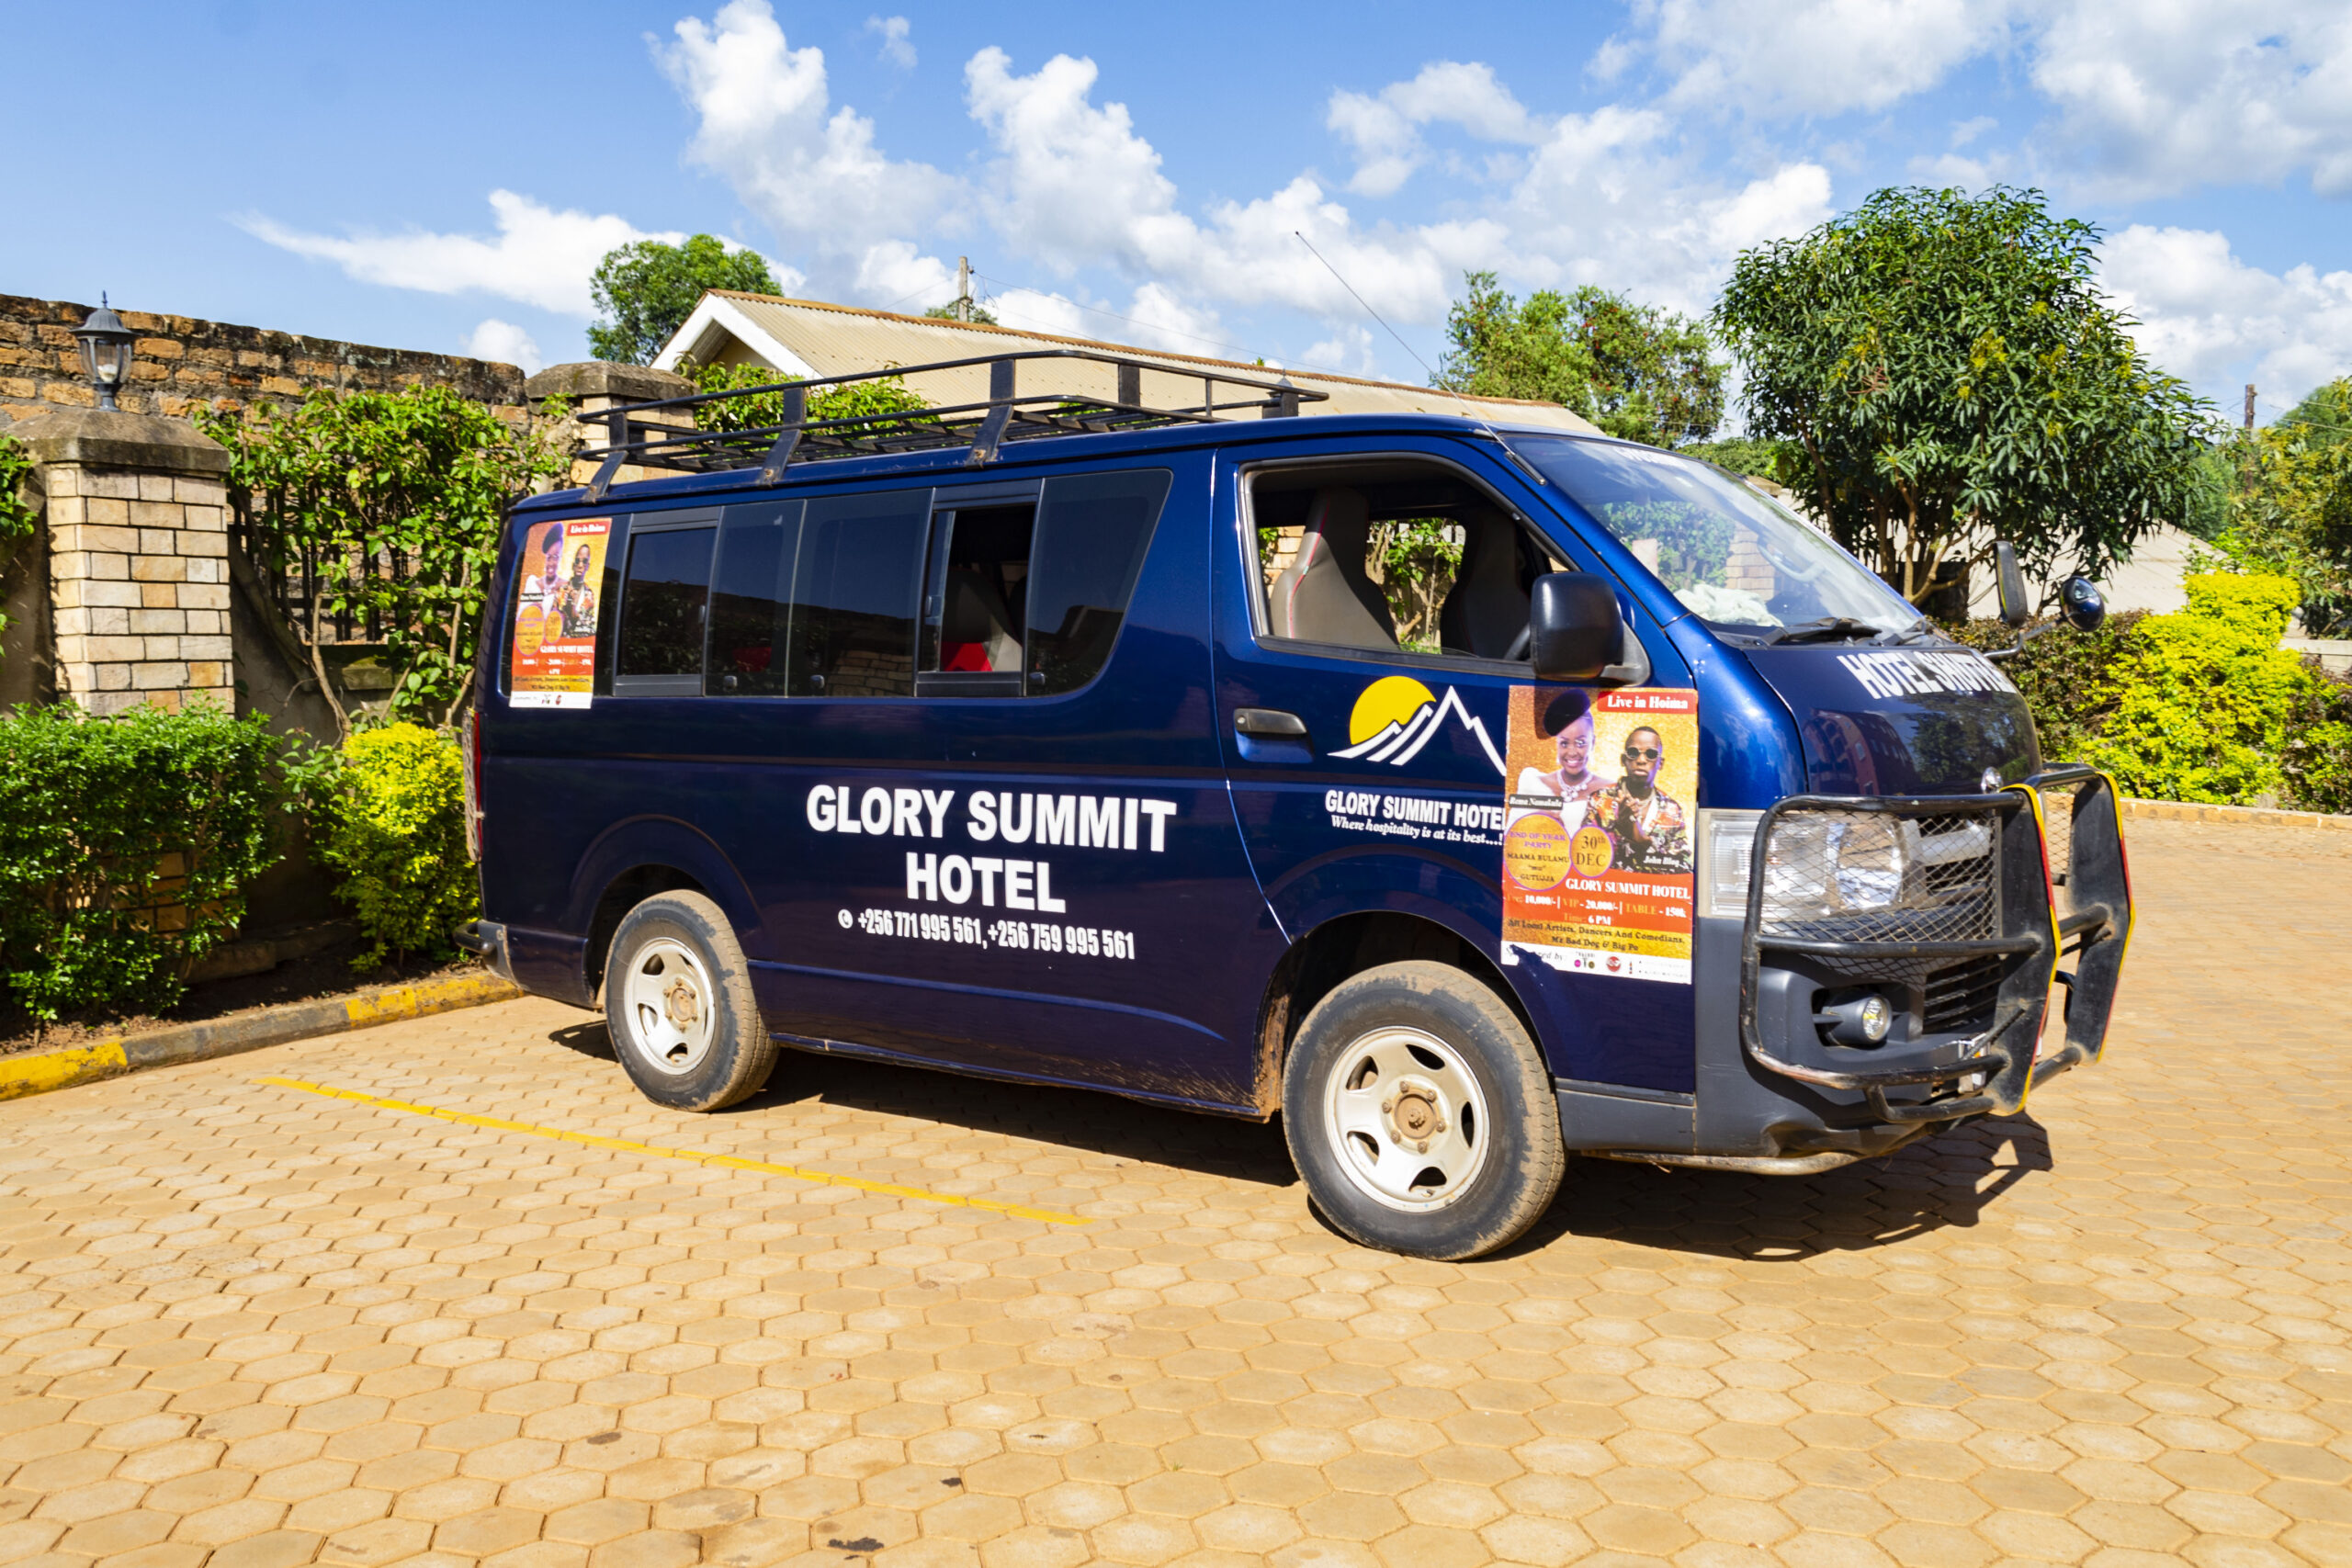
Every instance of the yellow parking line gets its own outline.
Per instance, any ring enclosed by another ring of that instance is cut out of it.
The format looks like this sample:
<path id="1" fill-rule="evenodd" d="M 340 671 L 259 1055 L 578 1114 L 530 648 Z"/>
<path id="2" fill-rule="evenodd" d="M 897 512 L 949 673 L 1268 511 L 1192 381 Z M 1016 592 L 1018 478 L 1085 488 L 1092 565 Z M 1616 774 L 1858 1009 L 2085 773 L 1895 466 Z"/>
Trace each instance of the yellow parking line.
<path id="1" fill-rule="evenodd" d="M 1083 1225 L 1093 1222 L 1082 1216 L 981 1198 L 967 1197 L 713 1152 L 661 1146 L 419 1104 L 300 1080 L 263 1076 L 254 1081 L 372 1106 L 379 1109 L 435 1118 L 465 1125 L 534 1135 L 605 1150 L 688 1161 L 715 1167 L 769 1174 L 890 1196 L 999 1213 L 1012 1217 L 1066 1225 Z"/>

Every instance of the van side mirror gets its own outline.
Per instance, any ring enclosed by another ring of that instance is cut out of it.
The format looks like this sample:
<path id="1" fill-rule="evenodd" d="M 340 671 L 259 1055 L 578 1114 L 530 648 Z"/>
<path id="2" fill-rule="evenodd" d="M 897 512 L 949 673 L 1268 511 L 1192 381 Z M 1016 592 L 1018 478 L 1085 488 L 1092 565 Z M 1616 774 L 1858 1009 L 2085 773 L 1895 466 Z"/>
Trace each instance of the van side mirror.
<path id="1" fill-rule="evenodd" d="M 2078 631 L 2094 632 L 2104 621 L 2106 611 L 2103 596 L 2092 582 L 2078 575 L 2068 579 L 2061 589 L 2062 615 Z"/>
<path id="2" fill-rule="evenodd" d="M 1531 588 L 1529 659 L 1533 674 L 1540 680 L 1581 682 L 1595 682 L 1613 665 L 1623 637 L 1623 619 L 1614 589 L 1607 580 L 1594 573 L 1554 572 L 1537 577 Z"/>
<path id="3" fill-rule="evenodd" d="M 2012 627 L 2022 626 L 2030 618 L 2031 607 L 2027 601 L 2025 587 L 2013 547 L 2007 541 L 1997 541 L 1995 546 L 1999 619 Z"/>

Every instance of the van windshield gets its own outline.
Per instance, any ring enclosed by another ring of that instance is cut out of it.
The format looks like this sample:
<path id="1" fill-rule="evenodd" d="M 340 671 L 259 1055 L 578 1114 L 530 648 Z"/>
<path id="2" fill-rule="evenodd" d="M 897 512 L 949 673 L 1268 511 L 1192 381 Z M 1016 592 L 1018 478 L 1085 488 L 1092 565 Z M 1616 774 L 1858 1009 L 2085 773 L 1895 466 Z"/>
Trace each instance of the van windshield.
<path id="1" fill-rule="evenodd" d="M 1818 531 L 1763 493 L 1698 462 L 1640 446 L 1556 437 L 1513 436 L 1514 447 L 1619 540 L 1702 620 L 1735 632 L 1768 635 L 1775 629 L 1856 623 L 1881 633 L 1899 634 L 1921 626 L 1922 614 Z"/>

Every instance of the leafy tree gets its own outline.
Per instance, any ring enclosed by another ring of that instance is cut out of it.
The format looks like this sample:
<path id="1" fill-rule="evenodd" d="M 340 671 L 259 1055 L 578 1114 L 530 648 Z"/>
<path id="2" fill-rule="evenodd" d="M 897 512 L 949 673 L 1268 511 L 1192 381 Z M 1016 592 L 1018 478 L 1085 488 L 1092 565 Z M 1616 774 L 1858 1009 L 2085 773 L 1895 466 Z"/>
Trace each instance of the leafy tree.
<path id="1" fill-rule="evenodd" d="M 1681 452 L 1742 476 L 1776 479 L 1781 462 L 1781 444 L 1744 435 L 1691 444 L 1681 448 Z"/>
<path id="2" fill-rule="evenodd" d="M 808 422 L 902 413 L 918 416 L 931 405 L 896 376 L 826 388 L 807 398 L 804 417 Z M 701 406 L 696 412 L 699 428 L 713 431 L 755 429 L 778 424 L 784 417 L 782 392 L 755 392 L 752 395 Z M 744 390 L 781 385 L 779 373 L 771 367 L 750 364 L 729 366 L 699 364 L 687 356 L 676 367 L 704 394 Z"/>
<path id="3" fill-rule="evenodd" d="M 2317 389 L 2275 424 L 2241 439 L 2234 454 L 2237 487 L 2216 542 L 2240 567 L 2292 577 L 2302 592 L 2303 620 L 2314 627 L 2336 626 L 2352 615 L 2352 379 L 2338 379 Z"/>
<path id="4" fill-rule="evenodd" d="M 35 536 L 40 513 L 24 497 L 25 483 L 36 466 L 21 444 L 0 432 L 0 567 L 6 566 L 17 542 Z M 5 630 L 10 623 L 5 615 L 0 615 L 0 630 Z"/>
<path id="5" fill-rule="evenodd" d="M 463 710 L 470 696 L 476 641 L 506 508 L 540 480 L 567 471 L 571 454 L 537 428 L 509 426 L 486 407 L 446 387 L 414 386 L 394 393 L 315 391 L 290 412 L 266 405 L 238 413 L 198 412 L 197 425 L 230 449 L 230 502 L 252 528 L 259 570 L 281 573 L 298 567 L 313 584 L 305 631 L 314 676 L 344 734 L 350 724 L 323 664 L 324 629 L 334 617 L 365 617 L 379 625 L 397 678 L 390 700 L 393 716 L 445 724 Z"/>
<path id="6" fill-rule="evenodd" d="M 2126 329 L 2132 324 L 2095 288 L 2097 227 L 2051 216 L 2040 193 L 1996 187 L 1976 197 L 1956 190 L 1890 188 L 1804 235 L 1743 252 L 1712 318 L 1747 370 L 1742 400 L 1751 434 L 1789 445 L 1781 474 L 1844 544 L 1916 603 L 1929 593 L 1943 562 L 1989 563 L 1996 538 L 2013 541 L 2028 571 L 2048 580 L 2071 568 L 2096 577 L 2149 527 L 2184 516 L 2208 429 L 2209 405 L 2143 359 Z"/>
<path id="7" fill-rule="evenodd" d="M 600 360 L 647 365 L 689 316 L 706 290 L 725 289 L 773 295 L 781 292 L 763 258 L 749 249 L 730 250 L 710 234 L 695 234 L 677 247 L 655 241 L 636 242 L 605 254 L 592 276 L 592 291 L 601 316 L 587 331 L 592 353 Z"/>
<path id="8" fill-rule="evenodd" d="M 1540 289 L 1522 302 L 1501 288 L 1494 272 L 1466 273 L 1467 297 L 1453 305 L 1448 320 L 1449 348 L 1435 382 L 1458 392 L 1551 401 L 1568 407 L 1612 435 L 1668 447 L 1708 437 L 1721 422 L 1724 407 L 1724 366 L 1709 357 L 1709 340 L 1703 325 L 1657 307 L 1637 305 L 1597 287 L 1585 286 L 1566 294 Z"/>
<path id="9" fill-rule="evenodd" d="M 1000 324 L 996 317 L 983 306 L 974 303 L 969 306 L 967 315 L 962 308 L 963 301 L 957 300 L 924 310 L 925 317 L 933 319 L 962 321 L 994 326 Z"/>

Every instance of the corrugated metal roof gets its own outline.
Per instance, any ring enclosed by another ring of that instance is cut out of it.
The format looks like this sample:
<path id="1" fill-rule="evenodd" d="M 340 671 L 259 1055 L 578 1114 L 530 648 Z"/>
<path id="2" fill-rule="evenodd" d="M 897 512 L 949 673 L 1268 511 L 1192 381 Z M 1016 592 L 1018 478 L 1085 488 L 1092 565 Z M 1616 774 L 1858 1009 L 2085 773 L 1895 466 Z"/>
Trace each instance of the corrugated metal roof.
<path id="1" fill-rule="evenodd" d="M 1328 400 L 1302 404 L 1303 414 L 1414 412 L 1460 416 L 1464 400 L 1489 421 L 1598 434 L 1595 426 L 1557 404 L 1484 397 L 1463 400 L 1432 389 L 1193 355 L 1099 341 L 732 291 L 715 291 L 821 377 L 987 355 L 1009 349 L 1079 348 L 1112 352 L 1169 367 L 1143 376 L 1142 401 L 1157 407 L 1198 405 L 1204 398 L 1204 381 L 1222 372 L 1264 381 L 1286 374 L 1295 386 L 1327 394 Z M 1108 398 L 1114 394 L 1114 371 L 1104 365 L 1026 365 L 1018 371 L 1019 393 L 1061 391 Z M 934 404 L 978 402 L 987 398 L 987 369 L 982 366 L 910 378 L 910 387 Z M 1255 400 L 1261 394 L 1228 384 L 1216 396 L 1221 400 Z"/>

